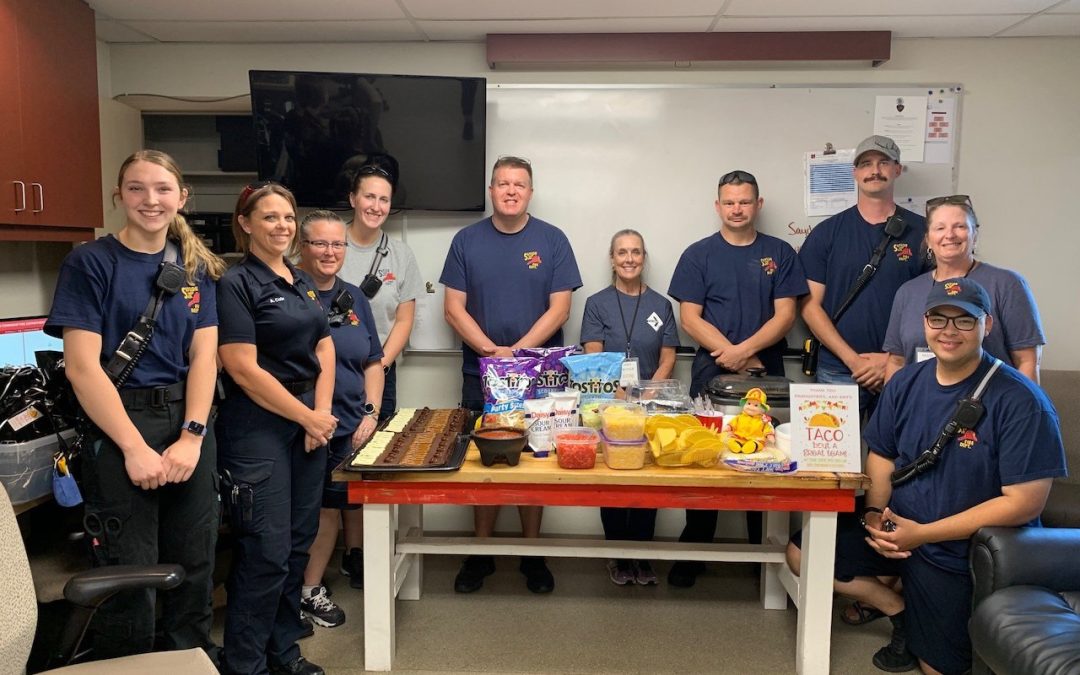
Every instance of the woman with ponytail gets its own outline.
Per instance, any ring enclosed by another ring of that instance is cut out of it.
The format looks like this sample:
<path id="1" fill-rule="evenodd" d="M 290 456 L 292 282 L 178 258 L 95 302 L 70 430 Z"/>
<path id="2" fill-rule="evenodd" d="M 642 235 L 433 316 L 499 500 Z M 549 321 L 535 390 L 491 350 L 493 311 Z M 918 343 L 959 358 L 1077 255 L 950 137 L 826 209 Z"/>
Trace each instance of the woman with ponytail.
<path id="1" fill-rule="evenodd" d="M 216 446 L 209 417 L 216 374 L 217 320 L 215 283 L 225 265 L 198 240 L 179 213 L 189 195 L 174 159 L 159 151 L 143 150 L 129 156 L 121 166 L 112 200 L 121 204 L 126 218 L 119 232 L 78 247 L 63 261 L 46 332 L 63 340 L 67 376 L 91 425 L 81 450 L 86 528 L 93 532 L 95 562 L 99 565 L 176 563 L 186 570 L 185 580 L 174 590 L 160 592 L 159 649 L 210 648 L 212 572 L 219 514 L 216 484 Z M 103 605 L 96 618 L 95 658 L 148 651 L 155 649 L 155 597 L 152 590 L 121 591 Z M 156 315 L 134 345 L 127 336 L 145 315 Z"/>

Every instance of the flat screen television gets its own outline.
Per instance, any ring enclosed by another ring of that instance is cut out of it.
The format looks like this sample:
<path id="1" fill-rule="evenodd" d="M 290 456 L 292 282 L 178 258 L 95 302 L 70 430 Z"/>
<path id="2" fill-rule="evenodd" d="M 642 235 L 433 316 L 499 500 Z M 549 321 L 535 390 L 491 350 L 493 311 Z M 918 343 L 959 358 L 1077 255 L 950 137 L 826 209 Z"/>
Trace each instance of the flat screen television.
<path id="1" fill-rule="evenodd" d="M 302 207 L 349 208 L 348 195 L 352 174 L 370 157 L 389 156 L 398 169 L 397 184 L 392 203 L 393 208 L 453 211 L 483 211 L 485 203 L 486 85 L 485 78 L 272 71 L 249 70 L 259 179 L 277 181 L 291 189 Z"/>

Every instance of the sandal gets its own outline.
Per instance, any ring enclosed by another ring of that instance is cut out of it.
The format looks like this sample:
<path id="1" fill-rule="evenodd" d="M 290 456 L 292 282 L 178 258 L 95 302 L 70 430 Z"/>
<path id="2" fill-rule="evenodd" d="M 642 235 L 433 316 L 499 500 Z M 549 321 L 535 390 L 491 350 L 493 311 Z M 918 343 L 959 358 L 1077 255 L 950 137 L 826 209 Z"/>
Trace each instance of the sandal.
<path id="1" fill-rule="evenodd" d="M 886 616 L 883 612 L 872 606 L 856 601 L 840 611 L 840 617 L 841 621 L 849 625 L 856 626 L 866 624 Z M 854 618 L 848 611 L 852 609 L 856 610 Z"/>

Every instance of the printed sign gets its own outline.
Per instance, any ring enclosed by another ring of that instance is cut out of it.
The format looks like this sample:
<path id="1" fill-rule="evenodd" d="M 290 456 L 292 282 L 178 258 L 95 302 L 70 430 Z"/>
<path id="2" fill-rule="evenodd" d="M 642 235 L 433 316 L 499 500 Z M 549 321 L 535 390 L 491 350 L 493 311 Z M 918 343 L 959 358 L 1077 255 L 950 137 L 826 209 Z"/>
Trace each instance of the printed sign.
<path id="1" fill-rule="evenodd" d="M 861 455 L 858 387 L 853 385 L 809 384 L 792 384 L 790 388 L 791 406 L 791 441 L 792 459 L 797 461 L 801 471 L 861 472 Z"/>

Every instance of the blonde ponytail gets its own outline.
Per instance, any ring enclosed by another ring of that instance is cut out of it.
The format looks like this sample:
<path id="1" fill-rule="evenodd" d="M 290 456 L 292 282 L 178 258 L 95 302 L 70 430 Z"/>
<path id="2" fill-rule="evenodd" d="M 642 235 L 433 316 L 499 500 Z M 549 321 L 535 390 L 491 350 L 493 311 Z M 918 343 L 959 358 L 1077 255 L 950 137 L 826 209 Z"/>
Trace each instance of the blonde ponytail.
<path id="1" fill-rule="evenodd" d="M 188 284 L 194 285 L 196 281 L 196 276 L 201 268 L 210 279 L 215 281 L 221 277 L 226 268 L 224 261 L 208 249 L 201 239 L 195 234 L 182 215 L 177 214 L 168 229 L 169 236 L 177 242 L 182 252 L 183 258 L 183 266 L 186 271 Z"/>

